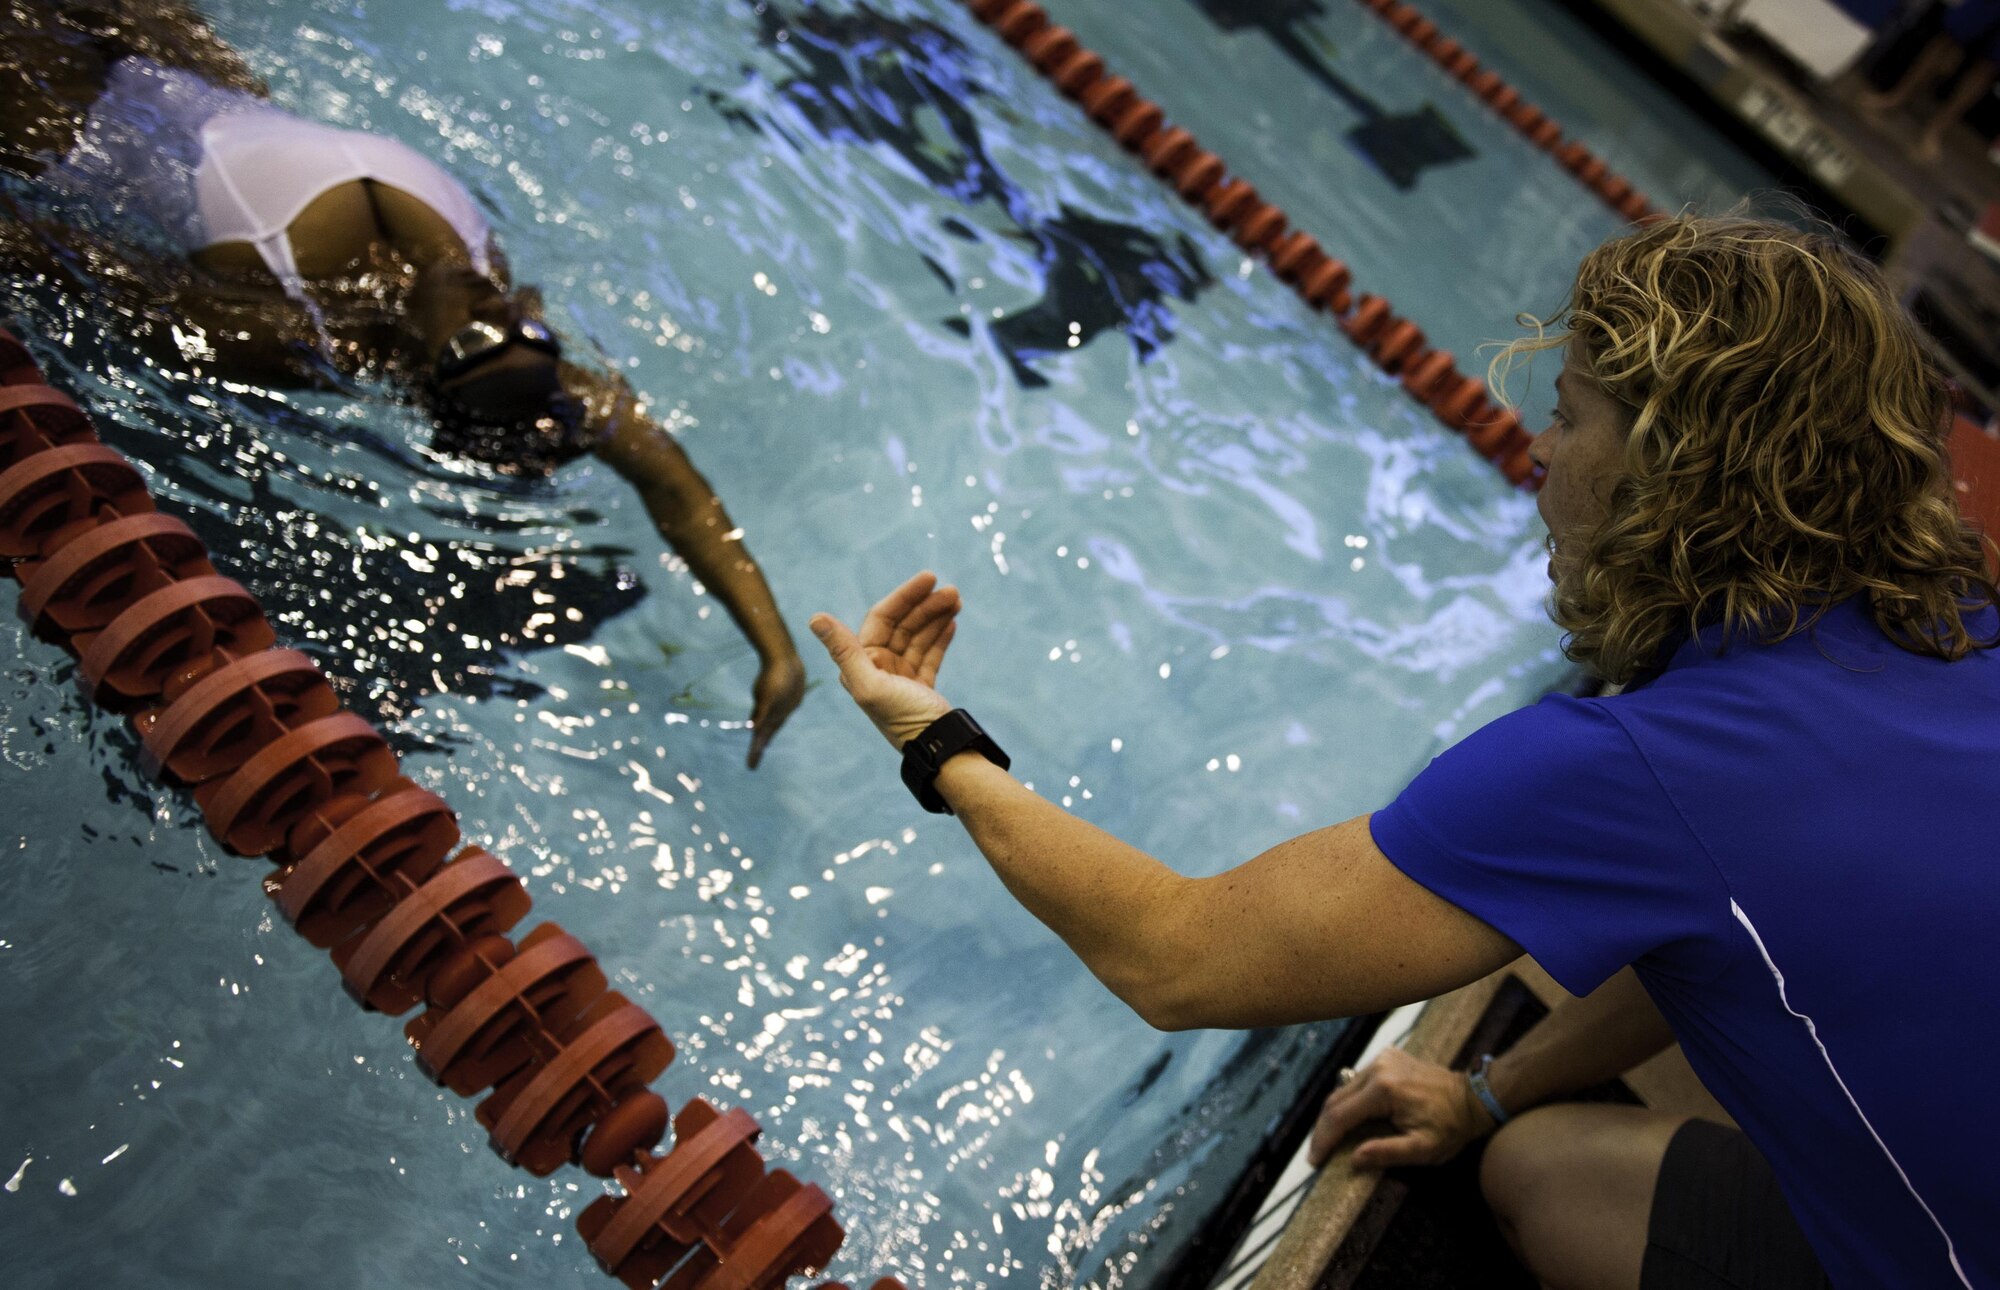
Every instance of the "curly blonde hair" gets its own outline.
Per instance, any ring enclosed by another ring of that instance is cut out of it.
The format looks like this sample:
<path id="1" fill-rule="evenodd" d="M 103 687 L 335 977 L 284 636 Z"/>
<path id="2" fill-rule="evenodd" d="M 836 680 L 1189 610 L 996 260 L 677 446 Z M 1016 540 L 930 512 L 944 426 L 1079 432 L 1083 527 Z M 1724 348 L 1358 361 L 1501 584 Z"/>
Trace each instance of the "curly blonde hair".
<path id="1" fill-rule="evenodd" d="M 1536 333 L 1505 346 L 1492 364 L 1496 386 L 1519 358 L 1558 346 L 1632 416 L 1622 475 L 1612 490 L 1607 517 L 1555 590 L 1551 615 L 1566 632 L 1565 650 L 1609 681 L 1625 683 L 1658 669 L 1678 634 L 1720 623 L 1728 640 L 1746 632 L 1769 644 L 1809 628 L 1833 603 L 1863 593 L 1882 632 L 1905 649 L 1951 661 L 2000 643 L 2000 635 L 1977 635 L 1967 620 L 2000 597 L 1986 564 L 1986 544 L 1957 508 L 1945 449 L 1951 420 L 1945 384 L 1927 342 L 1871 264 L 1831 234 L 1753 218 L 1681 216 L 1614 238 L 1586 256 L 1563 308 L 1551 319 L 1522 318 Z"/>

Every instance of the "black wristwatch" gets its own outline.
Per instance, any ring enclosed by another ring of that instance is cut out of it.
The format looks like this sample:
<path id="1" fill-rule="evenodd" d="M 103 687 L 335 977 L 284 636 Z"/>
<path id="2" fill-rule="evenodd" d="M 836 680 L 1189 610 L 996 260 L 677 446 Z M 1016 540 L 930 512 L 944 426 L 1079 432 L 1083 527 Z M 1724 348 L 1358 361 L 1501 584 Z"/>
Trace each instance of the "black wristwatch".
<path id="1" fill-rule="evenodd" d="M 945 761 L 963 751 L 976 751 L 1004 770 L 1011 766 L 1011 760 L 969 713 L 962 709 L 955 709 L 934 722 L 903 746 L 901 777 L 923 809 L 932 813 L 953 814 L 952 809 L 935 787 L 936 776 Z"/>

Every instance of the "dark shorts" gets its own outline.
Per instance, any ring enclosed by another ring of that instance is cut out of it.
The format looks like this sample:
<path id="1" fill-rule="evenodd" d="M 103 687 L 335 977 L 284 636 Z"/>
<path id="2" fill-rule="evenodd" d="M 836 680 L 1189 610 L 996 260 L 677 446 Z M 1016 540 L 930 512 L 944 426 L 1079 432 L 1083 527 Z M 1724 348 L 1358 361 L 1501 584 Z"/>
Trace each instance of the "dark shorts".
<path id="1" fill-rule="evenodd" d="M 1676 1132 L 1663 1158 L 1656 1186 L 1640 1283 L 1642 1290 L 1829 1290 L 1831 1285 L 1797 1225 L 1767 1163 L 1741 1132 L 1693 1119 Z"/>

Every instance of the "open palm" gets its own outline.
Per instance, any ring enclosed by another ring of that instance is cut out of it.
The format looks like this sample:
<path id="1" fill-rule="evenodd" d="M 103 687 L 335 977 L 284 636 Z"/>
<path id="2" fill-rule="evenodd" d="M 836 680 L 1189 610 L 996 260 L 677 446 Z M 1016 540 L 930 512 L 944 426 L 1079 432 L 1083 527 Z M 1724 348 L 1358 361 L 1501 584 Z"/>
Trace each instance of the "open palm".
<path id="1" fill-rule="evenodd" d="M 956 587 L 938 587 L 935 575 L 927 571 L 915 575 L 878 602 L 866 615 L 857 634 L 829 614 L 816 614 L 809 625 L 840 669 L 841 683 L 887 739 L 898 748 L 952 708 L 936 689 L 937 676 L 956 629 L 961 600 Z"/>

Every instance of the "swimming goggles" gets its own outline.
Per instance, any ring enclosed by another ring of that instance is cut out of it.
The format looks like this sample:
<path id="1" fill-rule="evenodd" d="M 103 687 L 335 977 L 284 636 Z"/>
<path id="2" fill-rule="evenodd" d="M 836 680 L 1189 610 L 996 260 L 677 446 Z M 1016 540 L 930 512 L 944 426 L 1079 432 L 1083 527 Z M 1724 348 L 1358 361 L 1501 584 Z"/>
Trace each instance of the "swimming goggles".
<path id="1" fill-rule="evenodd" d="M 451 334 L 435 361 L 434 376 L 440 383 L 464 375 L 503 353 L 515 343 L 522 344 L 556 358 L 561 358 L 562 346 L 552 330 L 538 320 L 518 317 L 510 320 L 505 328 L 484 320 L 470 321 Z"/>

